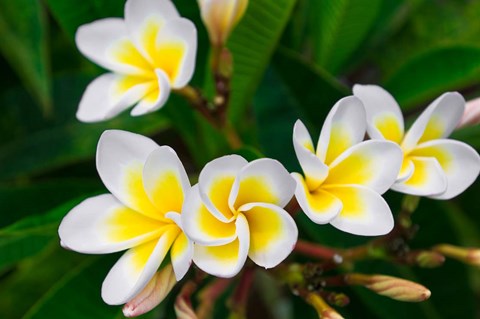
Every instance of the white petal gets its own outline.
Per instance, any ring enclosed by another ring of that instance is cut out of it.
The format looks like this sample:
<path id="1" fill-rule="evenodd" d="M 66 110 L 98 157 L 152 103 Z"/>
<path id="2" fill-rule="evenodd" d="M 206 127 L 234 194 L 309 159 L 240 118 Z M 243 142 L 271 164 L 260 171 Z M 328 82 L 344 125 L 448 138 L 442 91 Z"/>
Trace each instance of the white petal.
<path id="1" fill-rule="evenodd" d="M 347 149 L 363 140 L 366 132 L 366 117 L 365 110 L 361 101 L 357 98 L 353 96 L 349 96 L 338 101 L 329 113 L 322 128 L 317 147 L 317 155 L 325 164 L 329 165 L 333 160 Z"/>
<path id="2" fill-rule="evenodd" d="M 330 166 L 329 176 L 322 185 L 362 185 L 370 188 L 381 194 L 385 192 L 390 188 L 397 178 L 403 161 L 403 153 L 399 146 L 393 142 L 382 140 L 370 140 L 358 144 L 350 148 L 339 156 Z"/>
<path id="3" fill-rule="evenodd" d="M 232 220 L 233 216 L 232 209 L 228 204 L 229 197 L 236 177 L 238 173 L 248 162 L 240 156 L 236 155 L 229 155 L 221 157 L 210 162 L 203 168 L 199 176 L 199 183 L 200 195 L 204 204 L 213 215 L 218 219 L 224 222 L 228 222 Z"/>
<path id="4" fill-rule="evenodd" d="M 171 89 L 168 77 L 163 70 L 157 69 L 156 68 L 155 72 L 158 82 L 158 87 L 152 91 L 146 94 L 140 102 L 132 109 L 131 114 L 133 116 L 138 116 L 153 112 L 163 107 L 168 99 L 170 95 Z"/>
<path id="5" fill-rule="evenodd" d="M 224 222 L 223 220 L 219 220 L 217 216 L 207 209 L 203 203 L 199 193 L 199 187 L 198 184 L 193 186 L 189 193 L 187 194 L 181 217 L 182 226 L 186 235 L 196 243 L 203 245 L 222 245 L 232 242 L 236 237 L 235 221 Z"/>
<path id="6" fill-rule="evenodd" d="M 90 123 L 108 120 L 114 117 L 126 109 L 139 101 L 147 92 L 150 87 L 150 83 L 146 82 L 127 87 L 125 91 L 120 91 L 119 88 L 122 84 L 123 77 L 112 73 L 108 73 L 100 76 L 90 83 L 87 87 L 80 102 L 76 116 L 79 121 Z"/>
<path id="7" fill-rule="evenodd" d="M 159 147 L 155 142 L 148 138 L 140 135 L 124 131 L 116 130 L 110 130 L 104 132 L 100 138 L 97 148 L 97 169 L 104 184 L 111 193 L 124 204 L 130 208 L 149 217 L 162 220 L 163 218 L 146 194 L 143 182 L 143 171 L 145 163 L 149 155 Z"/>
<path id="8" fill-rule="evenodd" d="M 404 158 L 399 174 L 397 178 L 396 183 L 400 183 L 405 181 L 409 179 L 413 174 L 415 167 L 413 163 L 410 159 L 406 158 Z"/>
<path id="9" fill-rule="evenodd" d="M 406 181 L 400 182 L 396 182 L 390 189 L 403 193 L 420 196 L 429 196 L 443 194 L 447 188 L 447 179 L 438 161 L 432 157 L 408 157 L 412 162 L 414 166 L 413 174 Z"/>
<path id="10" fill-rule="evenodd" d="M 143 171 L 143 183 L 149 199 L 153 203 L 160 213 L 165 214 L 169 212 L 181 212 L 185 196 L 190 188 L 189 180 L 183 165 L 174 150 L 168 146 L 161 146 L 150 153 L 146 161 Z"/>
<path id="11" fill-rule="evenodd" d="M 248 223 L 244 215 L 240 213 L 237 217 L 236 224 L 237 238 L 233 241 L 225 245 L 217 246 L 201 246 L 196 243 L 194 250 L 194 262 L 199 268 L 208 273 L 217 277 L 228 278 L 232 277 L 239 273 L 245 263 L 248 254 L 250 243 L 250 237 Z"/>
<path id="12" fill-rule="evenodd" d="M 404 133 L 404 119 L 400 108 L 398 104 L 391 94 L 379 86 L 373 85 L 360 85 L 356 84 L 353 88 L 354 95 L 360 99 L 365 106 L 368 126 L 367 129 L 369 136 L 373 139 L 387 139 L 395 142 L 400 143 Z"/>
<path id="13" fill-rule="evenodd" d="M 87 199 L 72 209 L 62 221 L 59 228 L 59 233 L 62 243 L 72 250 L 84 253 L 97 254 L 102 254 L 120 251 L 130 248 L 158 237 L 166 225 L 160 221 L 149 218 L 126 207 L 110 194 L 106 194 Z"/>
<path id="14" fill-rule="evenodd" d="M 432 198 L 441 199 L 450 199 L 458 195 L 468 188 L 478 177 L 480 169 L 480 156 L 473 148 L 466 144 L 458 141 L 450 140 L 434 140 L 419 145 L 411 154 L 412 156 L 433 157 L 438 161 L 447 179 L 447 186 L 446 191 L 438 195 L 431 196 Z"/>
<path id="15" fill-rule="evenodd" d="M 293 172 L 292 175 L 295 179 L 297 184 L 295 195 L 297 201 L 305 214 L 314 222 L 318 224 L 325 224 L 329 222 L 340 213 L 342 206 L 341 201 L 334 196 L 320 188 L 310 191 L 305 181 L 301 175 Z"/>
<path id="16" fill-rule="evenodd" d="M 125 5 L 125 23 L 129 33 L 135 45 L 150 62 L 152 60 L 148 47 L 153 44 L 158 33 L 168 20 L 179 18 L 179 14 L 171 0 L 128 0 Z"/>
<path id="17" fill-rule="evenodd" d="M 131 42 L 129 38 L 125 23 L 122 19 L 116 18 L 108 18 L 95 21 L 91 23 L 83 25 L 77 30 L 75 40 L 77 46 L 81 53 L 94 62 L 105 68 L 119 73 L 136 74 L 142 74 L 149 65 L 141 56 Z"/>
<path id="18" fill-rule="evenodd" d="M 383 198 L 376 192 L 364 186 L 345 186 L 341 187 L 330 187 L 324 189 L 342 201 L 343 207 L 339 215 L 329 223 L 335 227 L 343 231 L 357 235 L 368 236 L 377 236 L 386 234 L 390 232 L 394 225 L 394 220 L 390 208 Z"/>
<path id="19" fill-rule="evenodd" d="M 311 190 L 318 188 L 324 180 L 328 174 L 328 167 L 316 156 L 312 140 L 304 124 L 298 119 L 294 126 L 293 137 L 293 143 L 296 155 L 306 177 L 307 184 Z"/>
<path id="20" fill-rule="evenodd" d="M 173 245 L 170 253 L 171 257 L 171 261 L 174 269 L 176 279 L 179 281 L 183 278 L 188 271 L 192 262 L 194 249 L 193 242 L 188 239 L 186 235 L 182 231 L 178 236 Z"/>
<path id="21" fill-rule="evenodd" d="M 118 305 L 126 303 L 143 290 L 152 278 L 161 264 L 171 246 L 179 231 L 176 226 L 170 226 L 170 228 L 162 235 L 158 241 L 152 241 L 128 250 L 113 267 L 108 274 L 102 285 L 102 297 L 105 302 L 110 305 Z"/>
<path id="22" fill-rule="evenodd" d="M 229 206 L 235 209 L 239 209 L 242 205 L 255 202 L 268 203 L 283 207 L 290 201 L 294 194 L 296 185 L 294 180 L 280 162 L 266 158 L 253 161 L 245 166 L 238 174 L 232 187 L 232 191 L 228 200 Z"/>
<path id="23" fill-rule="evenodd" d="M 458 92 L 449 92 L 444 94 L 431 103 L 417 119 L 407 133 L 402 144 L 402 149 L 408 152 L 414 149 L 417 144 L 431 140 L 445 138 L 451 134 L 460 120 L 464 112 L 465 104 L 464 98 Z"/>
<path id="24" fill-rule="evenodd" d="M 279 207 L 271 204 L 259 203 L 252 203 L 243 206 L 241 209 L 247 220 L 250 233 L 250 246 L 248 256 L 258 265 L 267 269 L 272 268 L 276 266 L 288 257 L 297 242 L 298 234 L 298 229 L 293 219 L 286 211 Z"/>
<path id="25" fill-rule="evenodd" d="M 172 84 L 172 87 L 177 89 L 185 86 L 192 78 L 195 67 L 197 47 L 197 31 L 195 26 L 189 19 L 180 18 L 166 22 L 165 28 L 160 31 L 156 40 L 158 58 L 155 59 L 155 66 L 165 71 L 168 75 Z"/>

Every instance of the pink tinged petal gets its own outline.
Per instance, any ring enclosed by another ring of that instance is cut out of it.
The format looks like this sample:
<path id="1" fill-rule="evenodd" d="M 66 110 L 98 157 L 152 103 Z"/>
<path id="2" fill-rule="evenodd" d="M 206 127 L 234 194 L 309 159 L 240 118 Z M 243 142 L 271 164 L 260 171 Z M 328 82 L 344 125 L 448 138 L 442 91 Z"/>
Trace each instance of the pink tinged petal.
<path id="1" fill-rule="evenodd" d="M 157 272 L 144 289 L 125 305 L 122 310 L 125 317 L 129 318 L 132 317 L 137 317 L 150 311 L 160 304 L 170 292 L 177 282 L 173 270 L 172 265 L 168 264 Z"/>
<path id="2" fill-rule="evenodd" d="M 97 254 L 102 254 L 115 252 L 124 250 L 152 240 L 159 237 L 164 230 L 166 224 L 154 219 L 149 218 L 126 207 L 113 196 L 110 194 L 105 194 L 87 199 L 72 209 L 62 221 L 59 228 L 59 233 L 62 243 L 72 250 L 84 253 Z"/>
<path id="3" fill-rule="evenodd" d="M 185 196 L 190 189 L 190 185 L 188 177 L 182 163 L 173 149 L 167 146 L 161 146 L 149 154 L 143 170 L 143 184 L 148 197 L 161 214 L 165 214 L 169 212 L 181 212 Z"/>
<path id="4" fill-rule="evenodd" d="M 337 198 L 342 201 L 343 205 L 342 209 L 339 215 L 331 221 L 331 225 L 345 232 L 363 236 L 377 236 L 386 234 L 390 232 L 394 225 L 394 220 L 390 208 L 383 198 L 376 192 L 364 186 L 336 186 L 334 187 L 329 187 L 325 189 Z"/>
<path id="5" fill-rule="evenodd" d="M 353 95 L 339 100 L 329 113 L 322 128 L 317 147 L 317 156 L 328 165 L 347 149 L 363 140 L 366 132 L 366 117 L 365 110 L 361 101 Z"/>
<path id="6" fill-rule="evenodd" d="M 403 137 L 404 131 L 404 120 L 399 106 L 391 94 L 379 86 L 373 85 L 360 85 L 356 84 L 353 88 L 354 95 L 360 99 L 363 103 L 366 111 L 367 121 L 368 126 L 367 127 L 368 135 L 373 139 L 386 139 L 398 143 L 400 143 Z"/>
<path id="7" fill-rule="evenodd" d="M 353 146 L 339 156 L 330 166 L 329 176 L 322 185 L 344 185 L 348 184 L 355 185 L 362 185 L 368 187 L 381 194 L 387 191 L 395 181 L 400 171 L 403 159 L 403 153 L 398 145 L 390 141 L 369 140 Z"/>
<path id="8" fill-rule="evenodd" d="M 83 25 L 77 30 L 75 41 L 80 52 L 94 62 L 105 68 L 118 73 L 135 74 L 145 74 L 146 70 L 150 69 L 149 64 L 140 54 L 131 42 L 124 21 L 118 18 L 108 18 L 95 21 L 91 23 Z"/>
<path id="9" fill-rule="evenodd" d="M 434 140 L 419 145 L 410 155 L 422 157 L 432 157 L 436 159 L 440 165 L 446 177 L 447 185 L 445 192 L 430 197 L 440 199 L 450 199 L 460 194 L 468 188 L 475 181 L 479 174 L 480 168 L 480 156 L 473 148 L 466 144 L 458 141 L 450 140 Z"/>
<path id="10" fill-rule="evenodd" d="M 304 213 L 314 222 L 318 224 L 324 224 L 328 223 L 339 214 L 342 208 L 342 202 L 336 197 L 320 188 L 310 191 L 303 177 L 297 173 L 292 173 L 297 185 L 295 195 L 298 202 Z"/>
<path id="11" fill-rule="evenodd" d="M 126 252 L 113 267 L 108 274 L 102 285 L 102 297 L 105 302 L 110 305 L 118 305 L 123 304 L 130 300 L 140 293 L 150 281 L 161 264 L 172 244 L 179 233 L 179 229 L 175 226 L 170 226 L 162 235 L 159 239 L 141 245 L 131 249 Z"/>
<path id="12" fill-rule="evenodd" d="M 146 78 L 120 76 L 112 73 L 108 73 L 98 77 L 88 85 L 81 99 L 76 116 L 78 120 L 89 123 L 109 120 L 139 101 L 148 92 L 152 89 L 152 81 Z M 154 83 L 155 87 L 158 84 Z"/>
<path id="13" fill-rule="evenodd" d="M 240 156 L 236 155 L 230 155 L 221 157 L 210 162 L 203 168 L 199 176 L 199 187 L 201 199 L 209 211 L 219 220 L 227 223 L 233 219 L 233 207 L 229 205 L 229 198 L 233 184 L 238 173 L 242 168 L 248 164 L 246 160 Z"/>
<path id="14" fill-rule="evenodd" d="M 430 140 L 446 138 L 452 133 L 463 115 L 465 106 L 465 100 L 458 92 L 450 92 L 444 94 L 431 103 L 413 124 L 405 136 L 402 144 L 402 148 L 407 153 L 414 149 L 416 145 Z"/>
<path id="15" fill-rule="evenodd" d="M 217 277 L 228 278 L 232 277 L 239 273 L 245 262 L 249 252 L 250 240 L 249 228 L 247 220 L 243 214 L 239 213 L 235 222 L 236 226 L 237 238 L 228 244 L 217 246 L 203 246 L 196 244 L 194 248 L 194 254 L 193 261 L 199 268 L 208 273 Z"/>
<path id="16" fill-rule="evenodd" d="M 293 143 L 296 155 L 304 173 L 309 189 L 314 189 L 318 188 L 328 175 L 328 167 L 323 163 L 321 159 L 316 156 L 312 140 L 305 125 L 298 119 L 294 126 L 293 137 Z"/>
<path id="17" fill-rule="evenodd" d="M 229 205 L 235 211 L 239 209 L 242 205 L 255 202 L 268 203 L 282 207 L 286 206 L 293 196 L 295 191 L 295 182 L 280 162 L 267 158 L 253 161 L 244 167 L 238 174 L 233 185 L 228 201 Z"/>
<path id="18" fill-rule="evenodd" d="M 403 193 L 420 196 L 429 196 L 443 194 L 447 188 L 447 179 L 443 170 L 437 159 L 430 157 L 409 157 L 414 166 L 414 171 L 410 178 L 405 181 L 395 183 L 390 189 Z"/>
<path id="19" fill-rule="evenodd" d="M 168 0 L 128 0 L 125 5 L 125 23 L 129 33 L 135 45 L 145 58 L 150 61 L 153 61 L 153 57 L 152 46 L 154 46 L 156 37 L 165 24 L 168 20 L 181 18 L 172 1 Z"/>
<path id="20" fill-rule="evenodd" d="M 198 184 L 193 186 L 189 193 L 187 194 L 181 217 L 181 221 L 183 229 L 187 236 L 197 244 L 204 245 L 222 245 L 232 242 L 237 236 L 235 222 L 234 220 L 225 222 L 225 221 L 218 219 L 217 215 L 213 214 L 203 203 L 199 193 L 199 187 Z"/>
<path id="21" fill-rule="evenodd" d="M 194 72 L 196 59 L 197 47 L 197 31 L 195 26 L 189 19 L 180 18 L 174 20 L 168 21 L 163 29 L 159 33 L 156 39 L 156 54 L 153 62 L 156 68 L 162 69 L 167 75 L 173 88 L 178 89 L 183 87 L 188 84 L 192 77 Z"/>
<path id="22" fill-rule="evenodd" d="M 149 155 L 159 147 L 155 142 L 148 138 L 140 135 L 124 131 L 116 130 L 110 130 L 104 132 L 100 138 L 97 148 L 97 169 L 104 184 L 111 193 L 124 204 L 128 207 L 151 218 L 164 220 L 163 215 L 159 213 L 157 209 L 150 200 L 145 191 L 143 180 L 143 171 L 145 163 Z"/>
<path id="23" fill-rule="evenodd" d="M 466 105 L 464 113 L 461 119 L 459 125 L 458 123 L 457 128 L 467 127 L 468 126 L 472 126 L 480 123 L 480 97 L 475 99 L 467 102 Z"/>
<path id="24" fill-rule="evenodd" d="M 267 269 L 272 268 L 276 266 L 288 257 L 295 245 L 298 237 L 298 229 L 293 219 L 286 211 L 279 207 L 271 204 L 257 203 L 252 203 L 243 206 L 241 210 L 247 220 L 250 233 L 250 246 L 248 256 L 258 265 Z"/>
<path id="25" fill-rule="evenodd" d="M 156 111 L 164 106 L 170 95 L 171 89 L 168 77 L 163 70 L 157 69 L 156 68 L 155 73 L 157 77 L 158 86 L 151 89 L 151 91 L 145 94 L 140 102 L 132 109 L 131 114 L 133 116 L 139 116 Z"/>

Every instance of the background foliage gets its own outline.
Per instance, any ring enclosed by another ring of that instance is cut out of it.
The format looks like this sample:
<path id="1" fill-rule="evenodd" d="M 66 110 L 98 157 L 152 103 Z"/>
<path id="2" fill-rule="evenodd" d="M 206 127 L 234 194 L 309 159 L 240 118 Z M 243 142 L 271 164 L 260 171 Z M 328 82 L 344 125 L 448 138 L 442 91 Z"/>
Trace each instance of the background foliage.
<path id="1" fill-rule="evenodd" d="M 100 298 L 101 282 L 118 255 L 104 257 L 86 256 L 60 249 L 57 233 L 58 224 L 68 210 L 85 198 L 105 191 L 96 173 L 94 158 L 96 143 L 103 130 L 113 128 L 128 130 L 152 136 L 161 144 L 175 147 L 191 174 L 195 174 L 209 160 L 232 152 L 223 136 L 211 128 L 178 97 L 172 97 L 165 108 L 153 114 L 134 119 L 126 114 L 103 124 L 82 124 L 74 116 L 81 95 L 87 84 L 102 71 L 79 54 L 73 41 L 77 26 L 103 17 L 123 15 L 124 0 L 0 0 L 0 162 L 0 316 L 7 319 L 24 318 L 122 318 L 120 307 L 108 307 Z M 299 168 L 290 142 L 294 120 L 301 118 L 313 132 L 318 132 L 328 111 L 337 99 L 350 94 L 353 83 L 377 83 L 388 89 L 398 100 L 406 114 L 414 115 L 439 94 L 448 90 L 458 90 L 469 99 L 480 95 L 480 2 L 467 0 L 251 0 L 245 17 L 232 35 L 228 45 L 233 53 L 235 63 L 232 102 L 229 109 L 229 118 L 248 146 L 238 152 L 254 157 L 259 153 L 278 159 L 291 171 Z M 444 267 L 431 270 L 395 266 L 379 261 L 360 263 L 357 270 L 402 276 L 420 282 L 432 290 L 432 299 L 420 304 L 408 304 L 392 301 L 362 289 L 346 290 L 352 300 L 348 307 L 340 310 L 347 318 L 479 318 L 480 271 L 448 259 Z M 463 245 L 480 245 L 480 225 L 478 197 L 480 186 L 478 181 L 468 191 L 449 203 L 423 199 L 414 219 L 422 226 L 414 244 L 426 248 L 439 241 Z M 259 272 L 251 299 L 255 306 L 248 318 L 315 318 L 315 313 L 301 300 L 275 284 L 265 273 Z M 174 0 L 180 12 L 194 21 L 199 30 L 199 55 L 193 85 L 207 89 L 211 86 L 208 64 L 208 39 L 194 0 Z M 316 226 L 300 215 L 296 220 L 305 238 L 340 248 L 362 243 L 365 239 L 344 234 L 327 226 Z M 456 132 L 456 137 L 480 149 L 480 126 Z M 173 299 L 169 298 L 145 318 L 173 318 Z M 399 208 L 399 195 L 390 192 L 387 196 L 394 212 Z M 223 318 L 225 314 L 217 310 L 217 318 Z"/>

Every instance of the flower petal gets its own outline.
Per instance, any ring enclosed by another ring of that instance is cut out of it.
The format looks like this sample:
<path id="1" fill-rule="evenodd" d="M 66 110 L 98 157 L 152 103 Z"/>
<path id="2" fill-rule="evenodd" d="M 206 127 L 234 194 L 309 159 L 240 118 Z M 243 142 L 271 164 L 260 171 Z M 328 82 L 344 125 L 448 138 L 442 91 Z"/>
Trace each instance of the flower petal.
<path id="1" fill-rule="evenodd" d="M 143 171 L 143 184 L 148 197 L 158 210 L 160 214 L 164 215 L 169 212 L 181 212 L 185 196 L 190 189 L 190 185 L 188 177 L 182 163 L 173 149 L 167 146 L 161 146 L 150 153 L 146 161 Z"/>
<path id="2" fill-rule="evenodd" d="M 191 79 L 195 68 L 197 45 L 197 31 L 195 26 L 189 19 L 180 18 L 174 20 L 168 21 L 163 29 L 159 33 L 156 39 L 156 53 L 154 56 L 154 66 L 161 69 L 168 75 L 172 87 L 176 89 L 184 87 Z"/>
<path id="3" fill-rule="evenodd" d="M 353 88 L 354 95 L 362 101 L 366 110 L 367 122 L 368 126 L 367 129 L 369 136 L 373 139 L 386 139 L 394 142 L 398 144 L 401 142 L 404 134 L 404 120 L 399 105 L 391 95 L 391 94 L 379 86 L 373 85 L 360 85 L 356 84 Z"/>
<path id="4" fill-rule="evenodd" d="M 403 163 L 402 161 L 402 166 L 401 168 L 398 176 L 396 182 L 399 183 L 403 182 L 409 179 L 412 175 L 414 171 L 415 167 L 412 161 L 408 158 L 404 158 Z"/>
<path id="5" fill-rule="evenodd" d="M 116 18 L 108 18 L 95 21 L 91 23 L 83 25 L 77 30 L 75 40 L 77 46 L 81 53 L 94 62 L 105 68 L 118 73 L 135 74 L 144 74 L 152 68 L 149 63 L 142 57 L 129 38 L 125 23 L 122 19 Z"/>
<path id="6" fill-rule="evenodd" d="M 154 240 L 128 250 L 111 269 L 103 283 L 102 288 L 102 297 L 105 302 L 110 305 L 118 305 L 126 303 L 143 290 L 152 278 L 161 264 L 172 244 L 179 232 L 179 228 L 172 224 L 162 235 L 158 240 Z"/>
<path id="7" fill-rule="evenodd" d="M 281 163 L 275 160 L 265 158 L 253 161 L 245 166 L 238 174 L 233 185 L 228 202 L 230 207 L 236 210 L 245 204 L 255 202 L 268 203 L 283 207 L 290 201 L 294 194 L 295 190 L 295 182 Z"/>
<path id="8" fill-rule="evenodd" d="M 325 189 L 343 202 L 343 207 L 339 215 L 329 223 L 335 227 L 343 231 L 357 235 L 368 236 L 377 236 L 386 234 L 390 232 L 394 225 L 394 220 L 390 208 L 383 198 L 376 192 L 364 186 L 334 186 Z"/>
<path id="9" fill-rule="evenodd" d="M 235 222 L 236 226 L 237 238 L 230 243 L 218 246 L 203 246 L 196 244 L 194 250 L 194 255 L 193 259 L 195 264 L 201 269 L 206 272 L 217 277 L 228 278 L 232 277 L 239 273 L 243 266 L 247 258 L 250 244 L 250 237 L 248 223 L 244 215 L 239 213 Z"/>
<path id="10" fill-rule="evenodd" d="M 363 140 L 366 132 L 366 117 L 365 110 L 361 101 L 357 98 L 353 96 L 349 96 L 338 101 L 329 113 L 322 128 L 317 147 L 317 156 L 328 165 L 337 157 L 347 149 Z"/>
<path id="11" fill-rule="evenodd" d="M 291 173 L 297 183 L 295 195 L 298 202 L 304 213 L 314 222 L 318 224 L 325 224 L 329 222 L 340 213 L 342 206 L 341 201 L 329 193 L 319 188 L 313 191 L 309 190 L 305 181 L 301 175 L 296 173 Z"/>
<path id="12" fill-rule="evenodd" d="M 322 185 L 343 185 L 350 184 L 366 186 L 381 194 L 385 192 L 390 188 L 397 178 L 403 161 L 403 154 L 399 146 L 395 143 L 383 140 L 370 140 L 358 144 L 352 147 L 340 155 L 330 166 L 329 176 Z"/>
<path id="13" fill-rule="evenodd" d="M 159 213 L 157 209 L 150 200 L 145 191 L 143 180 L 143 171 L 145 163 L 149 155 L 159 147 L 155 142 L 148 138 L 140 135 L 124 131 L 116 130 L 110 130 L 104 132 L 100 138 L 97 149 L 97 169 L 104 184 L 113 195 L 128 207 L 147 216 L 155 219 L 164 220 L 163 215 Z"/>
<path id="14" fill-rule="evenodd" d="M 416 146 L 416 145 L 430 140 L 446 138 L 452 133 L 464 113 L 465 103 L 463 96 L 456 92 L 449 92 L 442 95 L 430 104 L 417 119 L 407 133 L 402 144 L 402 148 L 406 152 L 413 150 Z"/>
<path id="15" fill-rule="evenodd" d="M 312 140 L 305 125 L 298 119 L 294 126 L 293 137 L 293 143 L 296 155 L 304 173 L 307 184 L 311 190 L 318 188 L 327 176 L 328 174 L 328 167 L 316 156 Z"/>
<path id="16" fill-rule="evenodd" d="M 62 221 L 59 228 L 59 233 L 61 240 L 69 249 L 84 253 L 97 254 L 111 253 L 127 249 L 151 240 L 158 237 L 166 225 L 160 221 L 149 218 L 126 207 L 110 194 L 106 194 L 87 199 L 72 209 Z"/>
<path id="17" fill-rule="evenodd" d="M 434 140 L 419 145 L 410 155 L 422 157 L 434 157 L 439 163 L 447 179 L 447 186 L 446 191 L 438 195 L 431 196 L 432 198 L 441 199 L 450 199 L 460 194 L 466 189 L 475 181 L 479 174 L 480 168 L 480 156 L 473 148 L 466 144 L 458 141 L 450 140 Z"/>
<path id="18" fill-rule="evenodd" d="M 80 102 L 76 116 L 78 120 L 89 123 L 109 120 L 137 102 L 152 88 L 152 82 L 145 78 L 132 77 L 128 76 L 121 76 L 112 73 L 108 73 L 100 76 L 90 83 L 87 87 Z"/>
<path id="19" fill-rule="evenodd" d="M 155 54 L 155 41 L 158 34 L 168 20 L 179 18 L 180 16 L 172 1 L 168 0 L 128 0 L 125 5 L 125 23 L 131 38 L 138 49 L 148 61 L 153 62 L 153 58 Z"/>
<path id="20" fill-rule="evenodd" d="M 251 203 L 241 207 L 241 210 L 247 220 L 250 233 L 250 246 L 248 256 L 258 265 L 267 269 L 276 266 L 288 257 L 295 245 L 298 237 L 298 229 L 293 219 L 286 211 L 279 207 L 271 204 L 259 203 Z"/>
<path id="21" fill-rule="evenodd" d="M 173 245 L 170 253 L 172 262 L 174 268 L 175 274 L 177 281 L 180 281 L 185 275 L 188 271 L 192 262 L 193 256 L 193 241 L 192 243 L 182 231 L 178 236 Z"/>
<path id="22" fill-rule="evenodd" d="M 208 208 L 204 205 L 200 196 L 198 183 L 189 192 L 186 197 L 182 213 L 182 226 L 188 237 L 192 239 L 195 243 L 203 245 L 222 245 L 232 242 L 236 237 L 235 221 L 226 222 L 219 220 L 217 216 L 207 209 Z"/>
<path id="23" fill-rule="evenodd" d="M 216 159 L 208 163 L 202 170 L 199 176 L 199 181 L 198 183 L 202 200 L 205 205 L 212 214 L 218 219 L 224 222 L 228 222 L 232 220 L 233 216 L 232 210 L 229 206 L 229 197 L 237 174 L 248 162 L 240 156 L 236 155 L 228 155 Z"/>
<path id="24" fill-rule="evenodd" d="M 156 111 L 164 106 L 170 95 L 171 89 L 170 85 L 169 80 L 165 72 L 159 69 L 155 69 L 155 73 L 157 77 L 157 82 L 158 86 L 152 88 L 152 90 L 146 94 L 138 104 L 132 109 L 131 114 L 133 116 L 139 116 Z"/>
<path id="25" fill-rule="evenodd" d="M 414 166 L 414 171 L 410 178 L 402 182 L 396 182 L 390 189 L 403 193 L 420 196 L 429 196 L 443 194 L 447 188 L 447 179 L 439 163 L 435 158 L 429 157 L 409 157 Z"/>

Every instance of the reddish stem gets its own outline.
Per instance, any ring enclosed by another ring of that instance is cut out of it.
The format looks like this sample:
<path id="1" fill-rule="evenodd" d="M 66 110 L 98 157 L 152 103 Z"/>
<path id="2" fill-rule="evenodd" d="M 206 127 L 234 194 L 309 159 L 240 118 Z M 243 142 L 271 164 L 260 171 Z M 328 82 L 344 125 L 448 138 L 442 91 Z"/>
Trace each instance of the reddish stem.
<path id="1" fill-rule="evenodd" d="M 307 242 L 302 240 L 298 240 L 294 249 L 294 251 L 300 254 L 307 256 L 314 257 L 322 259 L 332 259 L 339 255 L 336 250 L 331 249 L 320 245 Z"/>

